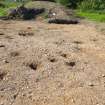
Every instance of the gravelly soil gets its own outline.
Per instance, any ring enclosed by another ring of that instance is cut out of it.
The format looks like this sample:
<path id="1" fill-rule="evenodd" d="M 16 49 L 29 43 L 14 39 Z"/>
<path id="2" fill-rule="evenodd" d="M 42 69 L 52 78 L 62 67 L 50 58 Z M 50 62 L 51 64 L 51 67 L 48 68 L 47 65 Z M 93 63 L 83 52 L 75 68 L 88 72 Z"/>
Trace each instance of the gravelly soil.
<path id="1" fill-rule="evenodd" d="M 43 22 L 27 21 L 0 21 L 0 105 L 105 105 L 105 35 L 97 31 L 96 27 L 93 25 L 82 24 L 74 25 L 65 25 L 47 24 Z"/>

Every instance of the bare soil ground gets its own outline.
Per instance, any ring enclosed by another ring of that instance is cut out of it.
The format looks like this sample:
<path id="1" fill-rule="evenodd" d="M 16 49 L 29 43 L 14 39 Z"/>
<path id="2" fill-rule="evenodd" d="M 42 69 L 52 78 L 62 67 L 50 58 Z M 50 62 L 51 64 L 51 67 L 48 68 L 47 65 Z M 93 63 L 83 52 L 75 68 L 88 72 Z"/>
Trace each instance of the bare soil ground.
<path id="1" fill-rule="evenodd" d="M 95 25 L 89 24 L 68 25 L 64 25 L 48 24 L 43 22 L 37 21 L 0 21 L 0 105 L 105 105 L 105 37 L 104 33 L 99 32 Z"/>

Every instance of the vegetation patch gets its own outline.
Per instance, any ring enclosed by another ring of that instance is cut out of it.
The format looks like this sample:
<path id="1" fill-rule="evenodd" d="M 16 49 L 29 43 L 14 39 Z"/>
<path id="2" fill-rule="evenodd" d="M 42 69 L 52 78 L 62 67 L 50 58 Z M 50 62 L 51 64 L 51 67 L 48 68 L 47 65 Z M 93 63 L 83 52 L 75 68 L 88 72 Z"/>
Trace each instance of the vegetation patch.
<path id="1" fill-rule="evenodd" d="M 9 10 L 13 9 L 19 6 L 21 3 L 17 2 L 13 2 L 5 1 L 1 1 L 0 4 L 0 16 L 6 16 L 7 15 Z"/>
<path id="2" fill-rule="evenodd" d="M 58 8 L 63 8 L 64 6 L 67 7 L 74 9 L 76 9 L 76 14 L 77 16 L 86 18 L 92 20 L 99 22 L 105 22 L 105 0 L 48 0 L 42 1 L 44 0 L 38 1 L 37 0 L 35 1 L 29 0 L 31 1 L 26 0 L 25 3 L 25 7 L 28 8 L 45 8 L 46 12 L 41 15 L 42 16 L 45 18 L 48 18 L 48 14 L 49 10 L 53 8 L 54 9 L 60 7 Z M 0 17 L 5 16 L 9 15 L 8 14 L 8 11 L 12 11 L 11 10 L 18 7 L 24 3 L 21 1 L 16 2 L 7 0 L 2 1 L 4 0 L 0 1 Z M 25 17 L 30 18 L 30 15 L 32 16 L 34 14 L 29 14 L 29 15 L 25 15 Z M 64 17 L 65 17 L 64 13 L 63 16 Z M 50 2 L 53 1 L 55 2 Z M 61 9 L 60 11 L 62 11 Z"/>
<path id="3" fill-rule="evenodd" d="M 105 22 L 105 13 L 101 13 L 94 11 L 95 12 L 85 11 L 78 11 L 76 12 L 77 16 L 83 17 L 88 19 L 91 20 L 99 22 Z"/>

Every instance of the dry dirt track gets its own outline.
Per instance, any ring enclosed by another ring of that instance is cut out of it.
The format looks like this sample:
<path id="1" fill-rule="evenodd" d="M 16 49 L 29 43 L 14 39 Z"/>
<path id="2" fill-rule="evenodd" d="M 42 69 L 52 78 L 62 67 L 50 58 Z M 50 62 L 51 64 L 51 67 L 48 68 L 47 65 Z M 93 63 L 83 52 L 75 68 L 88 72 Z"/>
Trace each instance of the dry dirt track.
<path id="1" fill-rule="evenodd" d="M 83 24 L 73 25 L 57 25 L 51 24 L 51 25 L 44 23 L 32 21 L 0 21 L 0 105 L 105 105 L 105 35 L 99 33 L 93 25 L 92 26 Z"/>

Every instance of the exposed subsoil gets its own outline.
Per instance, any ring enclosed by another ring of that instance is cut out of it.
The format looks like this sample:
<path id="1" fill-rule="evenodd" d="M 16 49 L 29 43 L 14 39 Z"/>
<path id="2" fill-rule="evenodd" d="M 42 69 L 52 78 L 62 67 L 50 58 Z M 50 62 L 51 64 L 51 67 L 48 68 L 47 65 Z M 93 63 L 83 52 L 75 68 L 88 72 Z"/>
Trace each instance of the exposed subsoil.
<path id="1" fill-rule="evenodd" d="M 38 21 L 0 21 L 0 105 L 105 105 L 105 36 L 103 32 L 102 33 L 98 31 L 95 25 L 85 23 L 74 25 L 64 25 L 50 24 L 42 22 L 37 20 Z"/>

